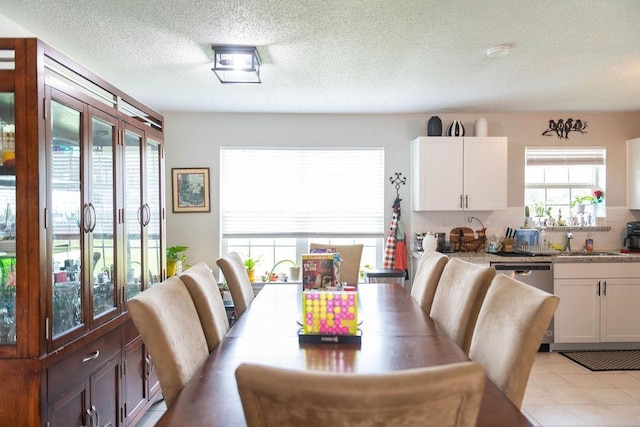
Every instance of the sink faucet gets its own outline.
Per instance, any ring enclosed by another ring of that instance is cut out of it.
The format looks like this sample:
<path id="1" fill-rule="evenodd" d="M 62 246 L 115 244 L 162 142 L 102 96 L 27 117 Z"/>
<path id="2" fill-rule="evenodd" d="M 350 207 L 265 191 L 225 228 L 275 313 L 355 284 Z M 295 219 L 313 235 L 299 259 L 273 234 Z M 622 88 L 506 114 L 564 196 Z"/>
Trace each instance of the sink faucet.
<path id="1" fill-rule="evenodd" d="M 567 232 L 566 234 L 567 244 L 565 250 L 566 251 L 570 252 L 571 250 L 570 242 L 574 237 L 572 232 Z"/>

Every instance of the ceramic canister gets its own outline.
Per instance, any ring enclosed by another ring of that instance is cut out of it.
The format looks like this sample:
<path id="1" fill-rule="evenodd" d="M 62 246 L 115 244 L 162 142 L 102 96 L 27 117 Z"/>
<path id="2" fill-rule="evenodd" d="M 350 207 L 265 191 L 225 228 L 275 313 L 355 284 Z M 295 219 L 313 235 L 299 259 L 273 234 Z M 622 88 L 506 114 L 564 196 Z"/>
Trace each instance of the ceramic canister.
<path id="1" fill-rule="evenodd" d="M 488 135 L 488 123 L 486 119 L 484 118 L 480 118 L 476 121 L 475 128 L 475 132 L 476 136 L 483 137 L 489 136 Z"/>
<path id="2" fill-rule="evenodd" d="M 433 233 L 432 232 L 428 232 L 424 237 L 422 242 L 422 246 L 424 251 L 431 250 L 435 251 L 437 248 L 437 240 Z"/>

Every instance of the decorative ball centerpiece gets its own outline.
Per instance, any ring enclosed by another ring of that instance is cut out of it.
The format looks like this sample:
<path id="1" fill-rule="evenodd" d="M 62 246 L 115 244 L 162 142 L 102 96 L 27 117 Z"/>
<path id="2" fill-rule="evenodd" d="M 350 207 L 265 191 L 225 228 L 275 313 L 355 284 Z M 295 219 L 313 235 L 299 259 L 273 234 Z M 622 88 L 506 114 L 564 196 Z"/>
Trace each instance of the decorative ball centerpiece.
<path id="1" fill-rule="evenodd" d="M 464 136 L 465 134 L 465 130 L 463 125 L 461 121 L 459 120 L 454 120 L 449 127 L 447 131 L 447 135 L 450 136 Z"/>

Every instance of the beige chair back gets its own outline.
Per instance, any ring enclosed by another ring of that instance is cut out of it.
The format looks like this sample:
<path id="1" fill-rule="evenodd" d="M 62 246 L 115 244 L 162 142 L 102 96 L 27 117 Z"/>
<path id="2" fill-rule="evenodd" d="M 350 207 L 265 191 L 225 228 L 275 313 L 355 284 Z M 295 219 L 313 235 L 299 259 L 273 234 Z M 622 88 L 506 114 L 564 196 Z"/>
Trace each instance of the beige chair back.
<path id="1" fill-rule="evenodd" d="M 171 406 L 184 386 L 209 355 L 206 339 L 203 331 L 199 324 L 198 313 L 188 290 L 178 277 L 174 276 L 136 295 L 127 301 L 127 308 L 153 362 L 167 406 Z"/>
<path id="2" fill-rule="evenodd" d="M 360 266 L 363 249 L 363 244 L 347 245 L 338 245 L 326 244 L 310 243 L 310 252 L 314 249 L 334 249 L 339 253 L 341 258 L 340 269 L 340 281 L 345 282 L 349 285 L 354 286 L 359 282 Z"/>
<path id="3" fill-rule="evenodd" d="M 478 314 L 487 291 L 496 273 L 495 269 L 474 264 L 451 257 L 444 268 L 435 293 L 430 314 L 439 326 L 453 339 L 464 352 L 468 354 L 472 336 Z"/>
<path id="4" fill-rule="evenodd" d="M 480 363 L 485 367 L 488 376 L 519 409 L 521 406 L 532 366 L 538 349 L 559 302 L 558 297 L 499 273 L 494 279 L 488 291 L 478 317 L 471 344 L 469 355 L 471 359 Z"/>
<path id="5" fill-rule="evenodd" d="M 481 365 L 471 362 L 464 362 L 455 364 L 366 375 L 292 370 L 242 363 L 235 373 L 248 427 L 313 426 L 438 426 L 475 426 L 485 382 L 485 374 Z"/>
<path id="6" fill-rule="evenodd" d="M 445 255 L 436 251 L 428 250 L 424 253 L 418 265 L 412 284 L 411 291 L 411 295 L 421 306 L 425 312 L 430 313 L 433 300 L 440 278 L 449 258 Z"/>
<path id="7" fill-rule="evenodd" d="M 216 281 L 211 270 L 207 264 L 203 262 L 199 262 L 182 273 L 179 277 L 185 285 L 190 293 L 196 308 L 207 342 L 209 352 L 211 352 L 225 336 L 229 329 L 229 323 L 223 301 Z"/>
<path id="8" fill-rule="evenodd" d="M 223 274 L 230 290 L 234 305 L 236 317 L 240 317 L 255 297 L 252 286 L 240 255 L 235 252 L 229 252 L 226 256 L 219 258 L 216 262 Z"/>

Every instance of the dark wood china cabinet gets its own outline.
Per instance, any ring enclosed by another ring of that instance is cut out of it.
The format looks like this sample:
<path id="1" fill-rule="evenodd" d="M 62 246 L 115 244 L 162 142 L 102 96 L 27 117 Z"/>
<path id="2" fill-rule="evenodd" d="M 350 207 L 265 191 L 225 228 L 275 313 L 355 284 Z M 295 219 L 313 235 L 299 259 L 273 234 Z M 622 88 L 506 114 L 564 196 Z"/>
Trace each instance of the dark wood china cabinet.
<path id="1" fill-rule="evenodd" d="M 153 365 L 136 330 L 126 312 L 126 300 L 164 278 L 164 196 L 163 117 L 106 82 L 38 39 L 0 39 L 0 400 L 0 425 L 23 426 L 125 426 L 136 422 L 160 395 Z"/>

